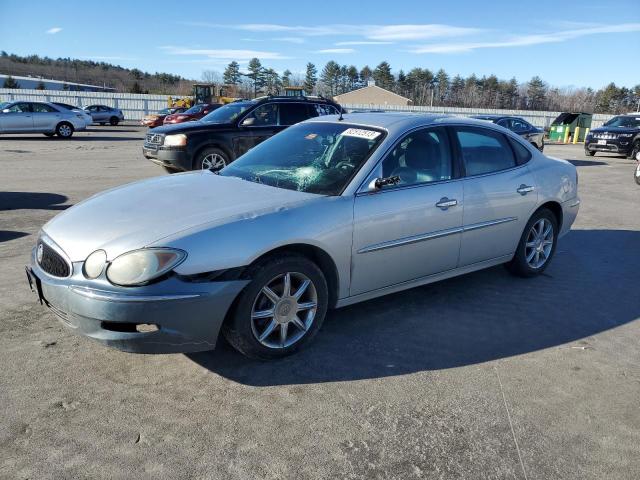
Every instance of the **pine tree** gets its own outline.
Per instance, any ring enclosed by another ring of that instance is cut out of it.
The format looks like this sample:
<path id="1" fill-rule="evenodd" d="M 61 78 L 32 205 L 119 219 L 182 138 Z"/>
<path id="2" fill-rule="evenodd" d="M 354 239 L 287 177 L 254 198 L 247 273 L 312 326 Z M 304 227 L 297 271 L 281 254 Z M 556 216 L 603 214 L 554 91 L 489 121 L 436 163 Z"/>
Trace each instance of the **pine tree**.
<path id="1" fill-rule="evenodd" d="M 360 78 L 360 81 L 363 86 L 367 86 L 368 82 L 372 79 L 372 72 L 369 66 L 365 65 L 361 70 L 359 74 Z"/>
<path id="2" fill-rule="evenodd" d="M 228 64 L 223 74 L 223 80 L 225 84 L 230 85 L 238 85 L 241 81 L 241 77 L 240 68 L 238 62 L 233 61 Z"/>
<path id="3" fill-rule="evenodd" d="M 327 90 L 326 94 L 327 92 L 330 96 L 334 96 L 337 93 L 340 73 L 340 67 L 334 60 L 330 60 L 325 66 L 321 74 L 320 79 L 322 83 Z"/>
<path id="4" fill-rule="evenodd" d="M 288 69 L 287 69 L 283 72 L 282 77 L 282 83 L 283 87 L 289 87 L 291 84 L 291 78 L 292 72 Z"/>
<path id="5" fill-rule="evenodd" d="M 19 89 L 20 87 L 18 82 L 16 82 L 14 78 L 10 75 L 8 76 L 7 76 L 4 82 L 3 88 L 14 89 Z"/>
<path id="6" fill-rule="evenodd" d="M 388 62 L 383 61 L 376 67 L 372 74 L 377 86 L 389 90 L 393 90 L 395 85 L 395 79 L 391 71 L 391 68 Z"/>
<path id="7" fill-rule="evenodd" d="M 264 74 L 264 70 L 258 58 L 252 58 L 248 65 L 248 70 L 249 72 L 246 76 L 252 80 L 253 84 L 254 94 L 254 99 L 257 95 L 257 92 L 263 87 L 265 83 Z"/>
<path id="8" fill-rule="evenodd" d="M 352 65 L 348 67 L 347 72 L 348 86 L 348 90 L 352 90 L 358 87 L 359 80 L 359 76 L 357 68 Z"/>
<path id="9" fill-rule="evenodd" d="M 533 110 L 544 109 L 547 93 L 547 86 L 540 77 L 534 76 L 529 82 L 527 86 L 528 107 Z"/>
<path id="10" fill-rule="evenodd" d="M 315 88 L 317 81 L 317 70 L 314 64 L 308 62 L 306 68 L 306 73 L 304 83 L 304 89 L 307 95 L 311 95 Z"/>
<path id="11" fill-rule="evenodd" d="M 449 78 L 448 74 L 443 70 L 445 69 L 440 69 L 436 74 L 435 78 L 438 86 L 438 99 L 441 104 L 444 105 L 449 95 Z"/>

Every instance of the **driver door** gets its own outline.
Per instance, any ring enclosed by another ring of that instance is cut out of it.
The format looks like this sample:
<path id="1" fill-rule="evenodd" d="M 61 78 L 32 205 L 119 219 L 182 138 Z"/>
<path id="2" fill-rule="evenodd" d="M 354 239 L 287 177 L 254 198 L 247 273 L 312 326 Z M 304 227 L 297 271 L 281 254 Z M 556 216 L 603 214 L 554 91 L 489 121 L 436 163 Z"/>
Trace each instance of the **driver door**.
<path id="1" fill-rule="evenodd" d="M 381 177 L 400 177 L 400 183 L 373 190 L 367 190 L 356 194 L 354 208 L 354 221 L 351 295 L 356 295 L 457 268 L 459 254 L 463 216 L 463 186 L 452 155 L 449 136 L 445 126 L 417 130 L 404 137 L 374 171 L 368 182 Z"/>
<path id="2" fill-rule="evenodd" d="M 0 114 L 0 130 L 4 133 L 29 132 L 33 130 L 33 115 L 30 107 L 30 103 L 26 102 L 19 102 L 8 108 L 9 112 Z"/>

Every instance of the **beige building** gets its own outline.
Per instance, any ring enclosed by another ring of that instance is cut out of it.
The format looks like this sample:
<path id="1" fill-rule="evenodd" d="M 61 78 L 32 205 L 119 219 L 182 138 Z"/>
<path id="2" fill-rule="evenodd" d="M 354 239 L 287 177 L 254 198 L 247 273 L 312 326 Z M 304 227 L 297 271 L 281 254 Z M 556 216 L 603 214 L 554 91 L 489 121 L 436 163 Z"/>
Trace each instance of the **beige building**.
<path id="1" fill-rule="evenodd" d="M 340 104 L 348 104 L 369 105 L 374 106 L 381 105 L 406 106 L 411 104 L 411 100 L 407 98 L 377 86 L 370 85 L 365 87 L 342 94 L 335 96 L 334 100 Z"/>

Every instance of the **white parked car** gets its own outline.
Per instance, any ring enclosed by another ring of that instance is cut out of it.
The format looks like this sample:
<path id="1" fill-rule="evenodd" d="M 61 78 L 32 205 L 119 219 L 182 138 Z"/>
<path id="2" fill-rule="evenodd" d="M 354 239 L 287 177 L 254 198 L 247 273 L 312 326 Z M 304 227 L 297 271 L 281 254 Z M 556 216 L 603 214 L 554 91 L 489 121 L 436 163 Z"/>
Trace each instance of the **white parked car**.
<path id="1" fill-rule="evenodd" d="M 16 101 L 10 103 L 2 104 L 0 112 L 0 133 L 42 133 L 47 136 L 57 135 L 61 138 L 69 138 L 77 131 L 86 129 L 87 124 L 85 118 L 82 114 L 71 111 L 51 103 L 45 102 Z"/>

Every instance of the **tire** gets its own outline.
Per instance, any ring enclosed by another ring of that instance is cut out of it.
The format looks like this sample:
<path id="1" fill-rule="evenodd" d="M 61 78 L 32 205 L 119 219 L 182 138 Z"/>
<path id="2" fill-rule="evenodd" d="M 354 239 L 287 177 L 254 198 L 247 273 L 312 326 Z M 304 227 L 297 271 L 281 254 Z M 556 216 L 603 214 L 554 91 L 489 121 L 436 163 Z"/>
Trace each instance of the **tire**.
<path id="1" fill-rule="evenodd" d="M 117 126 L 119 123 L 119 118 L 114 116 L 110 118 L 109 123 L 112 126 Z"/>
<path id="2" fill-rule="evenodd" d="M 167 173 L 172 174 L 179 173 L 180 171 L 176 169 L 170 167 L 164 166 L 163 167 L 163 168 Z"/>
<path id="3" fill-rule="evenodd" d="M 328 304 L 328 290 L 326 280 L 320 268 L 306 257 L 295 255 L 288 255 L 280 257 L 272 257 L 253 266 L 247 273 L 251 281 L 240 294 L 222 329 L 223 335 L 234 348 L 248 357 L 266 360 L 280 358 L 293 354 L 314 337 L 320 329 L 326 315 Z M 295 298 L 306 281 L 310 281 L 300 294 L 299 302 Z M 286 285 L 285 278 L 289 276 L 289 295 L 285 294 Z M 269 297 L 265 291 L 265 287 L 269 287 Z"/>
<path id="4" fill-rule="evenodd" d="M 44 136 L 45 134 L 45 136 L 50 138 L 54 136 L 56 134 L 54 133 L 49 132 L 47 133 L 43 133 Z"/>
<path id="5" fill-rule="evenodd" d="M 73 125 L 67 122 L 60 122 L 56 127 L 56 133 L 58 137 L 63 139 L 67 139 L 71 138 L 74 132 L 74 128 Z"/>
<path id="6" fill-rule="evenodd" d="M 589 150 L 585 148 L 585 156 L 591 156 L 591 157 L 595 156 L 595 153 L 597 152 Z"/>
<path id="7" fill-rule="evenodd" d="M 543 273 L 551 261 L 556 249 L 558 234 L 558 222 L 556 216 L 549 210 L 544 208 L 535 212 L 527 224 L 524 230 L 520 240 L 514 257 L 506 266 L 509 271 L 515 275 L 523 277 L 532 277 Z M 546 234 L 548 226 L 551 227 L 550 234 Z M 542 225 L 543 231 L 540 232 L 540 225 Z M 544 236 L 540 237 L 540 233 Z"/>
<path id="8" fill-rule="evenodd" d="M 638 165 L 637 165 L 635 170 L 634 173 L 635 182 L 639 185 L 640 185 L 640 162 L 638 162 Z"/>
<path id="9" fill-rule="evenodd" d="M 636 160 L 636 156 L 640 151 L 640 140 L 636 140 L 633 144 L 632 148 L 629 154 L 628 158 Z"/>
<path id="10" fill-rule="evenodd" d="M 230 163 L 227 154 L 219 148 L 206 148 L 200 152 L 194 161 L 193 170 L 211 169 L 215 171 L 219 170 Z M 210 165 L 216 167 L 212 169 L 206 165 Z"/>

